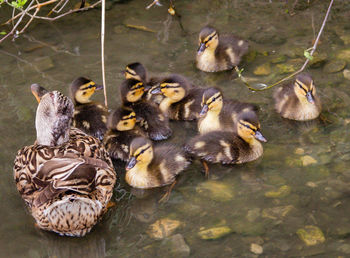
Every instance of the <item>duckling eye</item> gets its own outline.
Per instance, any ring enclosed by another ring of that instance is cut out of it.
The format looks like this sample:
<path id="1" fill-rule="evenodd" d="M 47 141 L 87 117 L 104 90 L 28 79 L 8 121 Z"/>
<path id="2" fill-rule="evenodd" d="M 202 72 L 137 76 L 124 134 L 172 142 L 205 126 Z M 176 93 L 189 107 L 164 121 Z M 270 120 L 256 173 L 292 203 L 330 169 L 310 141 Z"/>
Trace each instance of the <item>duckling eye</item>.
<path id="1" fill-rule="evenodd" d="M 133 92 L 130 94 L 134 96 L 135 94 L 135 92 Z"/>
<path id="2" fill-rule="evenodd" d="M 176 93 L 180 92 L 178 90 L 174 90 L 175 94 Z"/>
<path id="3" fill-rule="evenodd" d="M 88 93 L 84 91 L 82 94 L 82 95 L 86 95 Z"/>
<path id="4" fill-rule="evenodd" d="M 127 122 L 123 122 L 123 126 L 124 124 L 125 126 L 129 123 Z"/>

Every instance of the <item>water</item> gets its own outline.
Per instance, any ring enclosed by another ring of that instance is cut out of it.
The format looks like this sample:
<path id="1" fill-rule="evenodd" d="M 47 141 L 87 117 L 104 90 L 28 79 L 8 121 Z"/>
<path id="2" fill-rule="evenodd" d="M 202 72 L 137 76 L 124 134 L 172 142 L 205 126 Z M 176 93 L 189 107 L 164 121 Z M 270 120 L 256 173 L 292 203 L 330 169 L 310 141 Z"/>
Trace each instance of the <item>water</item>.
<path id="1" fill-rule="evenodd" d="M 106 75 L 110 108 L 116 108 L 120 104 L 118 87 L 122 80 L 121 72 L 127 63 L 140 61 L 153 73 L 180 73 L 189 77 L 195 84 L 221 87 L 226 96 L 258 104 L 261 109 L 260 116 L 263 134 L 269 140 L 264 146 L 264 157 L 255 162 L 231 167 L 211 166 L 211 177 L 209 181 L 202 176 L 200 163 L 196 161 L 180 178 L 167 204 L 158 204 L 162 191 L 134 192 L 121 180 L 113 196 L 118 203 L 84 239 L 65 238 L 38 230 L 16 190 L 12 174 L 12 166 L 16 151 L 25 145 L 32 144 L 35 139 L 34 117 L 37 104 L 29 90 L 30 84 L 36 82 L 51 90 L 56 89 L 68 94 L 68 84 L 78 76 L 87 76 L 101 83 L 100 60 L 100 10 L 95 10 L 71 15 L 53 23 L 35 22 L 27 29 L 27 34 L 13 42 L 8 40 L 0 46 L 0 81 L 2 92 L 0 96 L 1 170 L 0 257 L 128 257 L 175 256 L 164 242 L 150 238 L 147 233 L 149 226 L 159 219 L 170 218 L 181 222 L 175 233 L 181 234 L 194 257 L 256 257 L 249 249 L 253 242 L 264 248 L 262 256 L 271 257 L 314 255 L 320 257 L 347 256 L 350 252 L 349 190 L 350 176 L 348 168 L 350 159 L 349 152 L 350 95 L 349 80 L 344 79 L 343 72 L 329 73 L 323 65 L 308 70 L 312 75 L 323 103 L 323 121 L 308 123 L 291 122 L 280 118 L 273 110 L 272 90 L 252 93 L 238 80 L 233 80 L 230 72 L 208 74 L 198 71 L 193 64 L 200 27 L 210 23 L 223 32 L 233 32 L 249 40 L 253 53 L 243 65 L 245 77 L 256 83 L 273 83 L 282 76 L 275 61 L 278 57 L 280 64 L 289 64 L 299 68 L 303 62 L 303 50 L 311 47 L 328 6 L 328 1 L 311 1 L 311 7 L 303 10 L 299 5 L 291 17 L 293 3 L 277 1 L 176 1 L 176 9 L 182 16 L 183 32 L 178 21 L 167 14 L 166 0 L 163 7 L 144 9 L 148 2 L 134 0 L 112 5 L 106 14 Z M 350 49 L 348 17 L 350 12 L 350 4 L 345 1 L 336 1 L 316 52 L 326 54 L 327 63 L 336 60 L 341 51 Z M 314 225 L 321 229 L 325 237 L 325 243 L 307 247 L 295 233 L 307 225 Z M 195 134 L 195 124 L 176 122 L 171 124 L 175 134 L 170 141 L 179 144 Z M 230 227 L 233 232 L 217 240 L 209 241 L 200 239 L 197 234 L 200 230 L 219 226 Z M 270 62 L 271 73 L 264 77 L 253 75 L 255 67 Z M 146 26 L 155 33 L 126 28 L 126 24 Z M 301 160 L 310 155 L 317 163 L 304 166 Z M 124 176 L 124 171 L 117 166 L 118 173 Z M 101 93 L 95 99 L 102 101 Z M 349 55 L 346 60 L 350 64 Z"/>

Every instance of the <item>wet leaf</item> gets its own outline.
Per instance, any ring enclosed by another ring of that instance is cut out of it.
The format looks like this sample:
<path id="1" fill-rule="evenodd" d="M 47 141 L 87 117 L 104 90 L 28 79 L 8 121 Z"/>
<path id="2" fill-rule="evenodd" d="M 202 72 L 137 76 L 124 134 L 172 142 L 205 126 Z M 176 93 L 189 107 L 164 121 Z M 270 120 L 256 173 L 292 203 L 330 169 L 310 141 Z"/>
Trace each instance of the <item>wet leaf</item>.
<path id="1" fill-rule="evenodd" d="M 142 25 L 135 25 L 129 24 L 125 24 L 126 27 L 139 30 L 149 32 L 155 33 L 156 31 L 153 30 L 146 27 Z"/>
<path id="2" fill-rule="evenodd" d="M 312 60 L 313 58 L 313 57 L 308 50 L 305 50 L 304 53 L 304 55 L 307 59 Z"/>

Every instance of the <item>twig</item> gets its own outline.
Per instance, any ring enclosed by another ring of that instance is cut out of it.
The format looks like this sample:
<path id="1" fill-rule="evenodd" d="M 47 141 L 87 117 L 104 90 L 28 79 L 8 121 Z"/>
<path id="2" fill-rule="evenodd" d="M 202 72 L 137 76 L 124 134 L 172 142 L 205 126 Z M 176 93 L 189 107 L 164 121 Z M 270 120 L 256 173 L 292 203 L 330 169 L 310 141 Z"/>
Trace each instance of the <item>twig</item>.
<path id="1" fill-rule="evenodd" d="M 302 67 L 297 71 L 293 73 L 273 84 L 260 89 L 257 89 L 251 86 L 247 81 L 241 74 L 241 72 L 237 66 L 235 68 L 236 71 L 243 82 L 248 88 L 249 89 L 253 91 L 263 91 L 271 88 L 287 80 L 303 71 L 311 59 L 307 58 L 306 59 Z M 313 55 L 316 49 L 321 35 L 323 31 L 330 12 L 334 0 L 331 0 L 326 14 L 319 32 L 313 46 L 309 49 L 311 49 L 310 56 L 314 56 Z"/>
<path id="2" fill-rule="evenodd" d="M 26 13 L 31 6 L 34 2 L 34 0 L 32 0 L 28 6 L 25 10 L 22 15 L 17 22 L 10 32 L 4 36 L 4 37 L 0 39 L 0 43 L 6 39 L 8 37 L 14 33 L 21 22 Z"/>
<path id="3" fill-rule="evenodd" d="M 20 33 L 20 34 L 24 32 L 24 31 L 29 25 L 32 21 L 33 21 L 34 17 L 31 17 L 29 21 L 27 23 L 22 29 L 19 33 Z M 39 12 L 40 8 L 36 8 L 34 14 L 33 13 L 34 16 Z"/>
<path id="4" fill-rule="evenodd" d="M 106 108 L 108 108 L 107 97 L 106 87 L 105 72 L 104 53 L 104 48 L 105 30 L 105 0 L 102 0 L 102 4 L 101 19 L 101 53 L 102 71 L 103 89 L 104 93 L 105 103 Z"/>

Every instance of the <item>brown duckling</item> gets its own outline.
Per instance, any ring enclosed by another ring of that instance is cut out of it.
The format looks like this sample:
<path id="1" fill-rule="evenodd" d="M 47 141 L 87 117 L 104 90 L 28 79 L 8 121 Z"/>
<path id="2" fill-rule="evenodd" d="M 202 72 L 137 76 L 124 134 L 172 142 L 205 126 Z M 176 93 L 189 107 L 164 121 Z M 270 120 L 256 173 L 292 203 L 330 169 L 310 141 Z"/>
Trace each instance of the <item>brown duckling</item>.
<path id="1" fill-rule="evenodd" d="M 164 140 L 170 137 L 172 133 L 172 131 L 169 126 L 168 118 L 163 115 L 159 108 L 156 104 L 143 99 L 145 91 L 143 82 L 136 80 L 132 79 L 128 79 L 123 82 L 121 86 L 121 95 L 122 101 L 124 106 L 129 107 L 136 113 L 137 118 L 141 120 L 141 126 L 149 135 L 150 139 L 155 140 Z"/>
<path id="2" fill-rule="evenodd" d="M 294 120 L 298 120 L 303 121 L 314 119 L 318 117 L 322 109 L 320 100 L 316 92 L 316 88 L 310 75 L 305 73 L 299 74 L 294 82 L 288 83 L 276 89 L 274 93 L 275 105 L 276 110 L 282 117 Z"/>
<path id="3" fill-rule="evenodd" d="M 130 146 L 129 160 L 125 170 L 127 170 L 126 177 L 126 181 L 131 187 L 147 189 L 164 186 L 174 183 L 178 174 L 184 170 L 189 164 L 189 162 L 185 156 L 184 151 L 171 144 L 158 146 L 154 148 L 151 141 L 143 137 L 140 137 L 133 140 Z"/>
<path id="4" fill-rule="evenodd" d="M 248 50 L 248 42 L 242 39 L 231 34 L 229 35 L 221 35 L 220 39 L 217 30 L 209 26 L 205 26 L 207 27 L 202 28 L 199 34 L 199 47 L 197 53 L 196 60 L 196 64 L 197 68 L 203 71 L 208 72 L 216 72 L 226 70 L 230 70 L 239 64 L 241 58 Z"/>
<path id="5" fill-rule="evenodd" d="M 194 137 L 185 147 L 186 152 L 202 160 L 207 177 L 208 175 L 208 169 L 206 162 L 212 163 L 231 164 L 239 164 L 252 161 L 258 159 L 263 153 L 263 149 L 262 144 L 258 141 L 266 142 L 266 140 L 260 132 L 260 125 L 256 112 L 250 111 L 239 114 L 236 125 L 237 129 L 236 128 L 237 133 L 229 131 L 212 131 L 208 133 Z"/>
<path id="6" fill-rule="evenodd" d="M 139 62 L 135 62 L 127 65 L 125 71 L 124 70 L 124 75 L 126 79 L 132 79 L 136 80 L 141 81 L 144 83 L 146 93 L 144 97 L 146 100 L 151 101 L 157 104 L 159 104 L 163 98 L 160 94 L 154 95 L 156 94 L 151 94 L 150 91 L 156 87 L 158 87 L 157 86 L 161 80 L 161 78 L 157 77 L 153 77 L 149 78 L 148 75 L 146 68 L 140 63 Z"/>
<path id="7" fill-rule="evenodd" d="M 136 115 L 134 111 L 121 107 L 109 115 L 107 123 L 108 131 L 105 135 L 104 140 L 104 144 L 109 154 L 112 159 L 119 159 L 126 162 L 129 156 L 129 147 L 132 140 L 136 138 L 141 136 L 145 136 L 144 132 L 141 128 L 136 125 Z"/>
<path id="8" fill-rule="evenodd" d="M 239 114 L 246 112 L 257 112 L 258 107 L 252 104 L 240 102 L 239 101 L 224 99 L 221 91 L 217 88 L 209 88 L 204 91 L 202 102 L 202 109 L 200 113 L 200 118 L 197 125 L 198 127 L 198 131 L 202 134 L 218 130 L 232 131 L 236 132 L 236 128 L 237 118 Z"/>
<path id="9" fill-rule="evenodd" d="M 14 176 L 17 188 L 27 205 L 39 228 L 55 232 L 61 235 L 74 236 L 83 236 L 88 233 L 106 211 L 109 202 L 112 196 L 116 177 L 112 163 L 102 143 L 94 137 L 90 136 L 79 130 L 70 126 L 74 110 L 74 105 L 70 99 L 57 91 L 49 92 L 37 85 L 31 87 L 39 103 L 36 114 L 35 124 L 37 135 L 35 143 L 18 151 L 14 164 Z M 42 94 L 45 90 L 47 94 Z"/>
<path id="10" fill-rule="evenodd" d="M 167 77 L 162 80 L 159 86 L 151 91 L 152 94 L 157 93 L 161 93 L 164 97 L 159 106 L 160 110 L 168 117 L 173 120 L 195 120 L 199 118 L 199 114 L 201 110 L 201 103 L 203 94 L 205 90 L 204 88 L 196 87 L 191 84 L 186 78 L 180 75 L 174 74 Z"/>
<path id="11" fill-rule="evenodd" d="M 95 90 L 99 90 L 103 88 L 103 86 L 97 84 L 91 80 L 83 77 L 78 77 L 80 78 L 75 79 L 70 86 L 70 92 L 75 104 L 75 109 L 73 121 L 73 126 L 80 129 L 86 133 L 95 137 L 102 141 L 104 135 L 107 130 L 106 124 L 108 115 L 108 111 L 105 106 L 99 103 L 90 101 L 90 97 L 94 94 Z"/>

